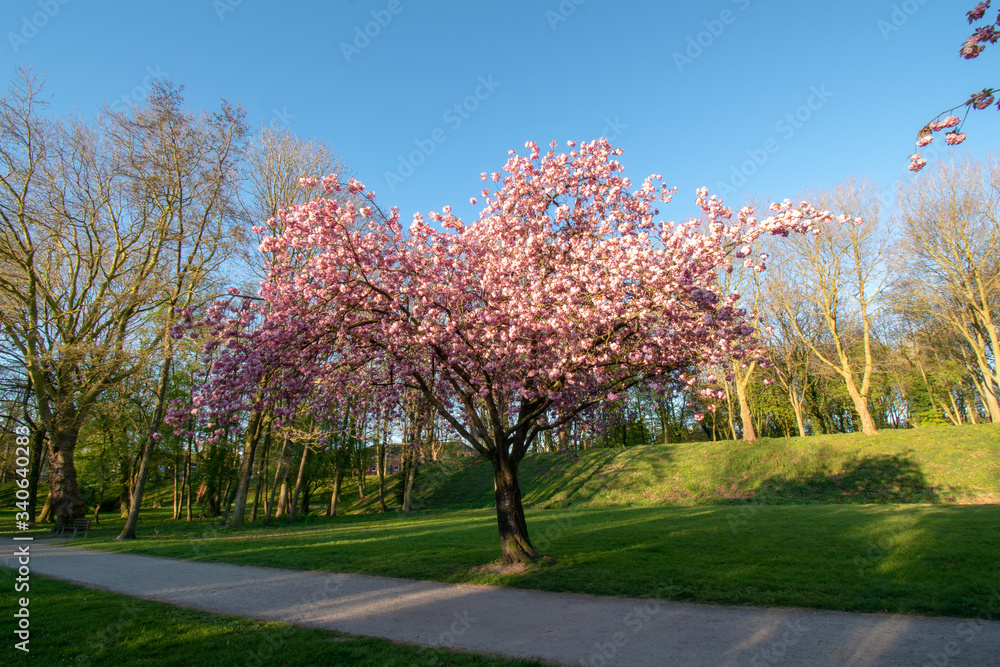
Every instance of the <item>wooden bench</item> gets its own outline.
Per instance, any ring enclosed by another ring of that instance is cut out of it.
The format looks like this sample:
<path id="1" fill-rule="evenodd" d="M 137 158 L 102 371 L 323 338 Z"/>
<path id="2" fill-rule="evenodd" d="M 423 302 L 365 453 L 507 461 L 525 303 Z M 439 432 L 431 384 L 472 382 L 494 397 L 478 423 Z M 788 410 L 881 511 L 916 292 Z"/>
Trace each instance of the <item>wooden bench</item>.
<path id="1" fill-rule="evenodd" d="M 63 525 L 59 535 L 62 536 L 67 529 L 73 529 L 73 536 L 74 540 L 79 530 L 84 530 L 84 537 L 86 537 L 92 520 L 88 518 L 82 517 L 74 520 L 71 524 Z"/>

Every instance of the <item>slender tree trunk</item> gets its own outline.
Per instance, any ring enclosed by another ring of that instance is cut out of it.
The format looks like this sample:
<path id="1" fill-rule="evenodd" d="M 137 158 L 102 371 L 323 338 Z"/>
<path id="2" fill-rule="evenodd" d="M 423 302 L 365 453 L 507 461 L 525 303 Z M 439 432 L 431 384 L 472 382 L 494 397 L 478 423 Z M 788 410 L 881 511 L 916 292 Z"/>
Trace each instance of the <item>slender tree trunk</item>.
<path id="1" fill-rule="evenodd" d="M 251 515 L 251 522 L 256 522 L 258 514 L 259 502 L 262 494 L 262 490 L 266 488 L 266 480 L 272 437 L 272 427 L 269 420 L 264 440 L 264 450 L 258 467 L 257 480 Z"/>
<path id="2" fill-rule="evenodd" d="M 500 448 L 493 461 L 495 488 L 496 509 L 501 546 L 503 565 L 536 561 L 541 556 L 531 544 L 525 519 L 517 475 L 519 466 L 509 459 Z"/>
<path id="3" fill-rule="evenodd" d="M 406 448 L 406 456 L 405 475 L 403 481 L 403 495 L 401 511 L 408 514 L 412 508 L 412 493 L 418 462 L 415 447 L 411 445 Z"/>
<path id="4" fill-rule="evenodd" d="M 43 523 L 52 521 L 52 493 L 51 490 L 47 495 L 46 499 L 38 518 L 37 523 Z"/>
<path id="5" fill-rule="evenodd" d="M 269 500 L 266 504 L 263 525 L 267 526 L 272 515 L 272 512 L 275 508 L 275 497 L 278 485 L 279 478 L 284 470 L 287 476 L 287 457 L 290 444 L 290 436 L 284 435 L 282 449 L 277 463 Z M 279 515 L 275 514 L 276 518 Z"/>
<path id="6" fill-rule="evenodd" d="M 338 462 L 335 469 L 331 498 L 329 506 L 328 515 L 332 517 L 336 516 L 338 502 L 340 498 L 340 493 L 343 474 L 343 469 L 339 462 Z"/>
<path id="7" fill-rule="evenodd" d="M 28 508 L 29 522 L 34 524 L 36 512 L 38 488 L 41 473 L 42 463 L 42 455 L 45 449 L 45 429 L 36 427 L 32 439 L 31 459 L 29 477 L 29 485 L 28 490 L 29 494 L 28 503 Z"/>
<path id="8" fill-rule="evenodd" d="M 136 539 L 136 528 L 144 490 L 153 454 L 158 440 L 153 435 L 157 435 L 163 421 L 167 387 L 170 377 L 172 362 L 172 357 L 168 355 L 164 360 L 161 369 L 161 373 L 156 391 L 157 403 L 149 431 L 146 436 L 145 444 L 140 465 L 131 500 L 129 513 L 122 531 L 115 541 Z"/>
<path id="9" fill-rule="evenodd" d="M 246 502 L 253 469 L 255 451 L 262 431 L 263 418 L 261 412 L 254 412 L 245 435 L 244 448 L 235 498 L 232 519 L 230 525 L 236 529 L 245 529 L 245 518 Z"/>
<path id="10" fill-rule="evenodd" d="M 737 394 L 737 400 L 739 405 L 743 432 L 743 440 L 749 443 L 756 442 L 758 438 L 753 424 L 753 420 L 746 392 L 746 383 L 742 382 L 737 379 L 735 383 Z"/>
<path id="11" fill-rule="evenodd" d="M 191 471 L 192 457 L 193 441 L 189 439 L 185 464 L 185 484 L 186 488 L 185 520 L 190 523 L 193 519 L 192 510 L 192 488 Z"/>
<path id="12" fill-rule="evenodd" d="M 296 512 L 298 501 L 304 478 L 305 471 L 309 450 L 308 446 L 304 445 L 299 467 L 294 488 L 293 496 L 290 505 L 289 518 L 289 522 L 294 522 L 296 518 Z"/>
<path id="13" fill-rule="evenodd" d="M 176 453 L 174 457 L 173 476 L 172 512 L 171 518 L 175 520 L 179 518 L 180 510 L 180 500 L 178 496 L 179 479 L 179 461 Z"/>
<path id="14" fill-rule="evenodd" d="M 290 464 L 286 460 L 283 470 L 278 502 L 274 515 L 276 519 L 284 516 L 288 510 L 288 478 L 290 474 Z"/>
<path id="15" fill-rule="evenodd" d="M 388 436 L 388 418 L 386 418 L 383 428 L 383 432 L 378 445 L 377 457 L 378 491 L 379 506 L 381 512 L 387 512 L 388 508 L 385 501 L 386 449 L 386 440 Z"/>

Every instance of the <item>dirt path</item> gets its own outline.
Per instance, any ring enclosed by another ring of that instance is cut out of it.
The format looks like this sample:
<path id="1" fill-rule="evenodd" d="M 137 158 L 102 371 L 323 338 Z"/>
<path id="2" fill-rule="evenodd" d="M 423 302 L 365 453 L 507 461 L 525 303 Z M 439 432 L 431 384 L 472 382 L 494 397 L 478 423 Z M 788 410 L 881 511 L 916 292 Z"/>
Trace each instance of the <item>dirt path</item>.
<path id="1" fill-rule="evenodd" d="M 215 612 L 297 624 L 432 646 L 444 646 L 516 657 L 533 657 L 573 665 L 674 665 L 714 667 L 742 665 L 877 666 L 967 665 L 979 667 L 1000 666 L 1000 622 L 878 614 L 857 614 L 789 609 L 742 608 L 528 591 L 468 585 L 454 585 L 357 575 L 309 572 L 182 561 L 127 554 L 115 554 L 68 547 L 53 540 L 30 541 L 30 572 L 132 596 Z M 16 568 L 15 541 L 3 537 L 1 565 Z"/>

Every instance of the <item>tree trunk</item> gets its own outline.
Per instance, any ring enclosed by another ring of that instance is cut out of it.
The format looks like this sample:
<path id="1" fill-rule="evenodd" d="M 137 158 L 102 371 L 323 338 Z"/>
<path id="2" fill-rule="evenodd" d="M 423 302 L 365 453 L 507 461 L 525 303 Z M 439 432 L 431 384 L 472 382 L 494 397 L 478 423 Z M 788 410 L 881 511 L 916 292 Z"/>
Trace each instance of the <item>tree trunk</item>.
<path id="1" fill-rule="evenodd" d="M 385 500 L 386 439 L 388 435 L 388 420 L 386 420 L 382 437 L 379 442 L 377 454 L 378 494 L 380 512 L 387 512 L 388 510 Z"/>
<path id="2" fill-rule="evenodd" d="M 245 528 L 245 517 L 246 503 L 250 481 L 252 476 L 255 451 L 262 431 L 261 427 L 263 421 L 261 412 L 254 412 L 245 435 L 244 448 L 235 498 L 232 519 L 230 524 L 232 528 L 241 529 Z"/>
<path id="3" fill-rule="evenodd" d="M 259 464 L 257 476 L 257 481 L 251 515 L 251 522 L 256 522 L 258 514 L 259 502 L 262 494 L 262 490 L 266 489 L 266 476 L 272 439 L 272 426 L 269 420 L 267 431 L 264 440 L 264 450 Z"/>
<path id="4" fill-rule="evenodd" d="M 405 467 L 405 473 L 402 504 L 401 511 L 404 513 L 410 513 L 412 506 L 412 491 L 416 473 L 417 464 L 417 453 L 414 446 L 410 445 L 407 451 L 407 464 Z"/>
<path id="5" fill-rule="evenodd" d="M 337 504 L 339 500 L 341 485 L 343 474 L 343 470 L 340 464 L 338 463 L 335 469 L 332 493 L 328 512 L 328 516 L 336 516 Z"/>
<path id="6" fill-rule="evenodd" d="M 52 507 L 51 503 L 52 499 L 52 493 L 50 489 L 38 518 L 37 523 L 42 523 L 52 521 Z"/>
<path id="7" fill-rule="evenodd" d="M 157 435 L 163 421 L 167 387 L 169 382 L 172 364 L 172 357 L 168 354 L 164 360 L 161 369 L 161 373 L 156 391 L 157 401 L 149 431 L 146 438 L 143 454 L 133 492 L 128 516 L 122 531 L 115 541 L 136 539 L 135 530 L 141 506 L 142 498 L 153 454 L 156 448 L 157 440 L 153 435 Z"/>
<path id="8" fill-rule="evenodd" d="M 42 455 L 45 449 L 45 434 L 46 432 L 44 428 L 36 428 L 32 440 L 31 456 L 28 492 L 29 490 L 28 506 L 29 522 L 34 524 L 36 512 L 38 487 L 42 465 Z"/>
<path id="9" fill-rule="evenodd" d="M 284 470 L 287 477 L 287 456 L 290 443 L 290 437 L 286 435 L 283 439 L 282 449 L 277 463 L 269 500 L 266 504 L 263 525 L 267 526 L 271 518 L 275 503 L 275 495 L 277 490 L 279 478 Z M 276 519 L 279 515 L 275 514 Z"/>
<path id="10" fill-rule="evenodd" d="M 192 491 L 191 468 L 193 441 L 189 441 L 186 455 L 185 468 L 185 485 L 186 489 L 185 518 L 186 522 L 191 522 L 193 518 L 192 511 Z"/>
<path id="11" fill-rule="evenodd" d="M 290 465 L 286 460 L 284 467 L 278 501 L 274 515 L 276 519 L 284 516 L 288 510 L 288 479 L 290 472 Z"/>
<path id="12" fill-rule="evenodd" d="M 309 450 L 308 446 L 304 445 L 296 480 L 293 494 L 289 510 L 289 522 L 294 522 L 296 518 L 296 511 L 298 501 L 304 478 L 305 471 Z"/>
<path id="13" fill-rule="evenodd" d="M 516 563 L 532 562 L 542 557 L 531 544 L 528 534 L 517 476 L 518 466 L 508 458 L 501 449 L 493 460 L 495 488 L 496 509 L 501 546 L 503 564 L 508 565 Z"/>
<path id="14" fill-rule="evenodd" d="M 847 385 L 848 392 L 859 418 L 862 432 L 866 435 L 876 435 L 878 431 L 869 409 L 867 397 L 861 395 L 852 381 L 848 380 Z"/>
<path id="15" fill-rule="evenodd" d="M 73 520 L 85 516 L 85 508 L 78 487 L 74 458 L 78 437 L 78 428 L 74 425 L 47 429 L 50 434 L 48 454 L 51 510 L 55 523 L 52 531 L 58 531 L 62 526 L 71 524 Z"/>
<path id="16" fill-rule="evenodd" d="M 743 432 L 743 440 L 749 443 L 756 442 L 758 438 L 753 423 L 752 415 L 748 401 L 746 391 L 746 384 L 738 380 L 735 382 L 737 393 L 737 398 L 740 409 L 741 420 Z"/>

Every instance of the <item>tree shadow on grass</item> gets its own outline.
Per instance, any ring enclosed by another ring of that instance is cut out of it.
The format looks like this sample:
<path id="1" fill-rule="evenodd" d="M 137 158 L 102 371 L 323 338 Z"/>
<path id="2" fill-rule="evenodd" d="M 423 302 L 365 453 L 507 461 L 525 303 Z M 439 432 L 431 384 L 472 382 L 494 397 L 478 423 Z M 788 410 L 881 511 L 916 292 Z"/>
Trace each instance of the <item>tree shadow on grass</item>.
<path id="1" fill-rule="evenodd" d="M 929 485 L 917 462 L 905 456 L 881 454 L 857 459 L 846 464 L 842 470 L 835 472 L 825 466 L 817 471 L 792 477 L 776 476 L 764 480 L 754 491 L 753 502 L 762 503 L 808 503 L 812 502 L 837 503 L 937 503 L 942 501 L 938 489 Z"/>

